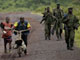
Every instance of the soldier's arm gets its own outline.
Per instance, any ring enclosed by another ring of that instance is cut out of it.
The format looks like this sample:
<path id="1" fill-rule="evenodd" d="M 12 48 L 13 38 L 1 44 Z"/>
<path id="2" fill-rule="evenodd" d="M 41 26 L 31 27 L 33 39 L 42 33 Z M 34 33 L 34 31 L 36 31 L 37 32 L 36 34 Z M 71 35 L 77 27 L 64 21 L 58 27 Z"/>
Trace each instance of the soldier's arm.
<path id="1" fill-rule="evenodd" d="M 61 12 L 61 23 L 63 23 L 64 13 L 62 9 Z"/>
<path id="2" fill-rule="evenodd" d="M 53 24 L 52 31 L 52 35 L 54 35 L 54 31 L 56 27 L 56 26 L 55 22 L 56 24 L 58 20 L 54 15 L 52 18 L 53 19 L 52 24 Z"/>
<path id="3" fill-rule="evenodd" d="M 74 23 L 76 23 L 74 25 L 75 29 L 79 29 L 78 28 L 80 25 L 79 20 L 75 15 L 75 17 L 74 21 L 75 19 Z"/>
<path id="4" fill-rule="evenodd" d="M 64 17 L 62 19 L 62 23 L 66 24 L 68 21 L 67 17 L 69 16 L 66 14 L 64 14 Z"/>
<path id="5" fill-rule="evenodd" d="M 44 13 L 41 21 L 40 24 L 44 21 L 46 20 L 46 13 Z"/>
<path id="6" fill-rule="evenodd" d="M 55 9 L 53 9 L 53 16 L 55 16 Z"/>
<path id="7" fill-rule="evenodd" d="M 64 12 L 63 9 L 61 13 L 63 19 L 64 16 Z"/>
<path id="8" fill-rule="evenodd" d="M 53 22 L 57 22 L 59 20 L 54 16 L 52 16 L 53 20 Z"/>
<path id="9" fill-rule="evenodd" d="M 57 22 L 58 20 L 56 16 L 55 18 L 55 13 L 56 9 L 53 9 L 53 18 L 54 22 Z"/>
<path id="10" fill-rule="evenodd" d="M 45 22 L 45 17 L 43 17 L 40 23 L 41 24 L 44 20 Z"/>
<path id="11" fill-rule="evenodd" d="M 54 16 L 53 15 L 50 11 L 49 17 L 50 16 L 52 21 L 52 25 L 56 20 L 56 17 Z"/>

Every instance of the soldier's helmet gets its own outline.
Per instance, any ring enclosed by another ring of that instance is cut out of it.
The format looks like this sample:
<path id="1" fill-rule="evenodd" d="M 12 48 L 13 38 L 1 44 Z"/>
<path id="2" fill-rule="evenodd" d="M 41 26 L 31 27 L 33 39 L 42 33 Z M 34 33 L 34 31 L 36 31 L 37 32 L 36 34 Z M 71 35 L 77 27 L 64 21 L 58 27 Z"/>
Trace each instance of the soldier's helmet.
<path id="1" fill-rule="evenodd" d="M 72 14 L 73 10 L 73 8 L 71 7 L 68 8 L 68 13 Z"/>
<path id="2" fill-rule="evenodd" d="M 51 8 L 49 7 L 45 8 L 48 10 Z"/>
<path id="3" fill-rule="evenodd" d="M 57 2 L 57 6 L 60 6 L 59 2 L 58 4 Z"/>
<path id="4" fill-rule="evenodd" d="M 50 7 L 47 7 L 47 12 L 50 12 Z"/>
<path id="5" fill-rule="evenodd" d="M 73 10 L 73 8 L 71 7 L 69 7 L 68 10 Z"/>
<path id="6" fill-rule="evenodd" d="M 60 8 L 60 4 L 58 2 L 57 4 L 57 8 L 59 9 Z"/>

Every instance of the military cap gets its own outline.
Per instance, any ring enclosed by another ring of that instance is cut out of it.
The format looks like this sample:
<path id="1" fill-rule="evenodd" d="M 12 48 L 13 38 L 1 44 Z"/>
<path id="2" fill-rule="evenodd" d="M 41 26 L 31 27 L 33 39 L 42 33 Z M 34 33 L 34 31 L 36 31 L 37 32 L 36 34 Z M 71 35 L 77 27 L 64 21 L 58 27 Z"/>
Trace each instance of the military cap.
<path id="1" fill-rule="evenodd" d="M 60 5 L 58 2 L 57 5 Z"/>
<path id="2" fill-rule="evenodd" d="M 68 10 L 72 10 L 74 8 L 70 7 L 69 6 Z"/>

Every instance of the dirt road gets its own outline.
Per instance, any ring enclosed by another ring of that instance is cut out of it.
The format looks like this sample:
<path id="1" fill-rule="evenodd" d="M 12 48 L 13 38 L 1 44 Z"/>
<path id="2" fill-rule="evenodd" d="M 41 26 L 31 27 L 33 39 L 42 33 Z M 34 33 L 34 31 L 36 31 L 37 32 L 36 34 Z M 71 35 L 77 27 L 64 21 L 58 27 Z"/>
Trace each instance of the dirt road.
<path id="1" fill-rule="evenodd" d="M 70 51 L 66 49 L 66 45 L 64 39 L 64 35 L 63 38 L 61 41 L 56 41 L 56 36 L 54 36 L 56 35 L 52 36 L 51 40 L 45 40 L 44 37 L 44 27 L 43 23 L 42 25 L 39 23 L 41 19 L 41 16 L 33 14 L 32 15 L 29 11 L 29 13 L 9 13 L 3 14 L 0 16 L 4 15 L 2 16 L 9 16 L 10 17 L 12 22 L 16 22 L 14 21 L 18 20 L 18 17 L 23 16 L 31 23 L 32 29 L 28 39 L 28 47 L 27 47 L 29 55 L 25 56 L 26 55 L 22 55 L 22 56 L 20 59 L 16 53 L 16 50 L 13 51 L 12 49 L 12 53 L 10 53 L 4 54 L 3 45 L 3 41 L 4 40 L 0 39 L 0 60 L 80 60 L 80 49 L 76 47 L 75 46 L 75 50 L 74 51 Z M 13 36 L 13 41 L 14 43 L 15 39 Z M 1 35 L 1 31 L 0 33 Z"/>

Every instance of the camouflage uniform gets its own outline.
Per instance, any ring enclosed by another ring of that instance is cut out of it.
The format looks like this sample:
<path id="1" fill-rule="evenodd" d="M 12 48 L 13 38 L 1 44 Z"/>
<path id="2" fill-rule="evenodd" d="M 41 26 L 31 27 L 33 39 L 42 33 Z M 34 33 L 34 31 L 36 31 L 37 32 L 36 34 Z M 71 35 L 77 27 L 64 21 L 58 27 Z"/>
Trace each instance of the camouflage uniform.
<path id="1" fill-rule="evenodd" d="M 48 39 L 50 40 L 51 30 L 51 26 L 52 22 L 56 20 L 56 19 L 54 16 L 53 17 L 51 12 L 46 12 L 44 17 L 43 18 L 41 22 L 45 21 L 44 22 L 45 26 L 45 39 L 49 38 Z"/>
<path id="2" fill-rule="evenodd" d="M 46 17 L 47 12 L 47 8 L 44 9 L 46 10 L 42 13 L 43 15 L 43 17 L 41 18 L 43 18 L 40 23 L 42 23 L 43 22 L 45 17 Z"/>
<path id="3" fill-rule="evenodd" d="M 65 38 L 67 46 L 67 49 L 72 49 L 74 43 L 75 33 L 75 29 L 78 29 L 79 23 L 79 19 L 78 21 L 77 17 L 72 14 L 67 14 L 63 19 L 64 26 L 65 32 Z"/>
<path id="4" fill-rule="evenodd" d="M 61 9 L 57 9 L 57 8 L 53 10 L 53 16 L 54 16 L 58 19 L 55 23 L 54 27 L 53 28 L 53 34 L 55 29 L 56 30 L 56 34 L 58 39 L 60 39 L 63 27 L 62 23 L 62 19 L 64 15 L 63 10 Z"/>

